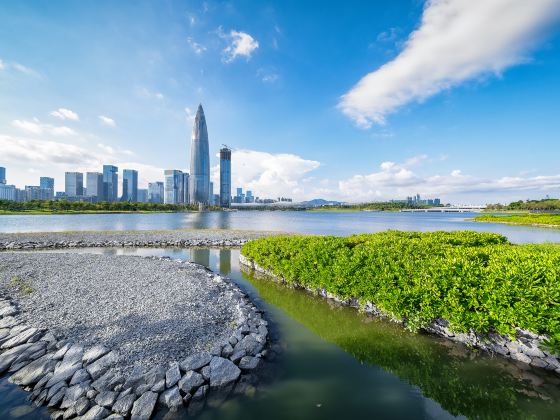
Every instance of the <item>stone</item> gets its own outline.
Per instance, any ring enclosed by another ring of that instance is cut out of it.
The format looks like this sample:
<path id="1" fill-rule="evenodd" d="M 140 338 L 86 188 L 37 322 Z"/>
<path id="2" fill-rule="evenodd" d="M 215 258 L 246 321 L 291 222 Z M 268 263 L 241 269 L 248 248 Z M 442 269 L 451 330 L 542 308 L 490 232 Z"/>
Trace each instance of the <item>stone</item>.
<path id="1" fill-rule="evenodd" d="M 548 365 L 545 361 L 539 358 L 533 358 L 530 363 L 533 367 L 534 366 L 542 368 L 546 368 Z"/>
<path id="2" fill-rule="evenodd" d="M 52 372 L 49 372 L 40 379 L 35 385 L 33 389 L 34 391 L 40 389 L 44 387 L 52 375 Z"/>
<path id="3" fill-rule="evenodd" d="M 25 330 L 14 337 L 9 339 L 0 346 L 1 349 L 8 349 L 19 345 L 27 342 L 31 339 L 38 334 L 43 334 L 43 331 L 36 328 L 30 328 Z"/>
<path id="4" fill-rule="evenodd" d="M 124 420 L 124 417 L 120 415 L 114 413 L 105 418 L 107 420 Z"/>
<path id="5" fill-rule="evenodd" d="M 83 382 L 87 380 L 90 380 L 91 376 L 87 373 L 86 369 L 78 369 L 71 378 L 70 385 L 74 385 Z"/>
<path id="6" fill-rule="evenodd" d="M 63 381 L 60 381 L 50 388 L 49 388 L 48 392 L 47 399 L 49 399 L 57 392 L 62 388 L 67 388 L 67 384 Z"/>
<path id="7" fill-rule="evenodd" d="M 74 405 L 75 412 L 77 416 L 80 416 L 87 412 L 87 411 L 90 406 L 90 401 L 87 397 L 83 396 L 78 399 Z"/>
<path id="8" fill-rule="evenodd" d="M 160 395 L 158 400 L 161 405 L 165 406 L 174 412 L 179 407 L 183 405 L 183 400 L 180 394 L 179 389 L 176 385 L 164 392 Z"/>
<path id="9" fill-rule="evenodd" d="M 48 390 L 44 389 L 39 393 L 38 397 L 34 400 L 34 404 L 37 406 L 41 406 L 46 401 L 47 393 L 48 395 Z"/>
<path id="10" fill-rule="evenodd" d="M 529 363 L 531 362 L 531 358 L 528 356 L 522 353 L 511 353 L 511 358 L 520 361 L 524 363 Z"/>
<path id="11" fill-rule="evenodd" d="M 91 400 L 93 400 L 99 393 L 100 392 L 94 389 L 90 388 L 89 388 L 86 393 L 86 397 Z"/>
<path id="12" fill-rule="evenodd" d="M 60 408 L 67 408 L 74 404 L 77 400 L 86 394 L 89 389 L 89 383 L 85 382 L 69 387 L 66 392 L 63 400 Z"/>
<path id="13" fill-rule="evenodd" d="M 165 390 L 166 381 L 163 379 L 159 381 L 151 388 L 151 391 L 158 393 L 159 393 Z"/>
<path id="14" fill-rule="evenodd" d="M 229 358 L 233 353 L 233 348 L 230 344 L 226 344 L 222 349 L 221 356 L 225 358 Z"/>
<path id="15" fill-rule="evenodd" d="M 76 411 L 75 404 L 67 408 L 63 415 L 63 420 L 70 419 L 76 417 Z"/>
<path id="16" fill-rule="evenodd" d="M 1 308 L 0 309 L 0 315 L 1 317 L 5 317 L 12 316 L 18 313 L 18 312 L 17 308 L 13 305 L 8 305 Z"/>
<path id="17" fill-rule="evenodd" d="M 239 363 L 239 362 L 246 354 L 247 353 L 243 350 L 244 351 L 238 351 L 231 355 L 229 358 L 233 363 Z"/>
<path id="18" fill-rule="evenodd" d="M 525 354 L 528 356 L 533 357 L 544 358 L 545 354 L 540 350 L 539 350 L 537 346 L 533 346 L 530 342 L 526 344 L 521 344 L 520 346 L 520 350 Z"/>
<path id="19" fill-rule="evenodd" d="M 239 364 L 239 368 L 243 370 L 252 370 L 258 367 L 260 360 L 259 358 L 250 356 L 245 356 L 240 360 Z"/>
<path id="20" fill-rule="evenodd" d="M 185 393 L 189 393 L 204 383 L 204 379 L 202 375 L 198 373 L 193 371 L 189 371 L 182 377 L 178 383 L 178 387 Z"/>
<path id="21" fill-rule="evenodd" d="M 110 411 L 105 408 L 97 405 L 95 405 L 89 409 L 81 418 L 81 420 L 100 420 L 105 418 L 109 415 Z"/>
<path id="22" fill-rule="evenodd" d="M 92 387 L 98 391 L 114 390 L 117 385 L 125 382 L 124 377 L 110 370 L 109 370 L 99 378 L 92 383 Z"/>
<path id="23" fill-rule="evenodd" d="M 192 370 L 197 370 L 211 362 L 212 356 L 210 353 L 204 352 L 203 353 L 199 353 L 188 357 L 180 363 L 180 368 L 185 372 Z"/>
<path id="24" fill-rule="evenodd" d="M 183 403 L 184 405 L 188 405 L 188 404 L 192 398 L 192 395 L 189 393 L 187 393 L 183 398 Z"/>
<path id="25" fill-rule="evenodd" d="M 179 365 L 175 362 L 166 372 L 165 378 L 166 388 L 170 388 L 177 384 L 177 383 L 181 378 L 181 373 L 179 369 Z"/>
<path id="26" fill-rule="evenodd" d="M 64 413 L 66 412 L 59 410 L 52 412 L 50 416 L 51 420 L 59 420 L 63 419 Z"/>
<path id="27" fill-rule="evenodd" d="M 40 348 L 41 345 L 38 343 L 25 343 L 5 351 L 0 355 L 0 373 L 5 372 L 16 359 L 27 352 L 29 349 Z M 33 350 L 30 352 L 34 352 Z"/>
<path id="28" fill-rule="evenodd" d="M 95 346 L 87 350 L 83 355 L 83 356 L 82 360 L 85 365 L 87 365 L 97 360 L 101 357 L 109 353 L 110 349 L 103 345 L 95 345 Z"/>
<path id="29" fill-rule="evenodd" d="M 245 351 L 245 355 L 255 355 L 260 352 L 263 348 L 263 342 L 258 341 L 253 335 L 247 335 L 239 342 L 238 342 L 234 348 L 234 353 L 241 351 Z"/>
<path id="30" fill-rule="evenodd" d="M 60 381 L 66 381 L 71 379 L 75 372 L 82 368 L 82 364 L 81 360 L 83 352 L 83 346 L 79 345 L 73 345 L 68 349 L 63 358 L 61 362 L 55 369 L 52 377 L 47 384 L 47 388 L 55 384 Z"/>
<path id="31" fill-rule="evenodd" d="M 158 394 L 148 391 L 143 394 L 134 402 L 131 413 L 131 420 L 148 420 L 151 416 L 158 398 Z"/>
<path id="32" fill-rule="evenodd" d="M 95 398 L 95 402 L 100 406 L 108 408 L 112 407 L 112 406 L 115 402 L 118 394 L 116 392 L 110 391 L 103 391 L 98 394 Z"/>
<path id="33" fill-rule="evenodd" d="M 202 368 L 200 372 L 205 380 L 208 381 L 210 377 L 210 366 L 206 366 Z"/>
<path id="34" fill-rule="evenodd" d="M 66 392 L 67 387 L 61 387 L 51 398 L 47 397 L 47 400 L 49 400 L 48 407 L 53 407 L 59 404 L 62 400 Z"/>
<path id="35" fill-rule="evenodd" d="M 209 388 L 209 386 L 208 385 L 204 385 L 199 388 L 198 389 L 194 394 L 192 397 L 192 400 L 195 401 L 199 401 L 203 399 L 204 399 L 208 392 Z"/>
<path id="36" fill-rule="evenodd" d="M 231 361 L 227 359 L 219 357 L 213 357 L 210 363 L 210 387 L 220 387 L 228 384 L 237 380 L 241 373 L 240 369 Z"/>
<path id="37" fill-rule="evenodd" d="M 137 397 L 133 394 L 130 394 L 125 396 L 118 399 L 114 404 L 112 408 L 114 412 L 123 416 L 128 416 Z"/>
<path id="38" fill-rule="evenodd" d="M 11 328 L 21 323 L 20 322 L 15 318 L 12 316 L 6 316 L 0 320 L 0 328 Z"/>
<path id="39" fill-rule="evenodd" d="M 86 367 L 87 371 L 94 380 L 100 377 L 113 365 L 118 361 L 118 356 L 116 351 L 111 351 Z"/>
<path id="40" fill-rule="evenodd" d="M 35 383 L 48 372 L 53 370 L 57 362 L 52 360 L 46 355 L 32 362 L 18 371 L 10 377 L 10 381 L 19 385 L 25 386 L 30 385 Z"/>
<path id="41" fill-rule="evenodd" d="M 62 359 L 68 350 L 72 345 L 72 344 L 68 342 L 69 343 L 65 343 L 53 354 L 52 358 L 58 360 Z"/>

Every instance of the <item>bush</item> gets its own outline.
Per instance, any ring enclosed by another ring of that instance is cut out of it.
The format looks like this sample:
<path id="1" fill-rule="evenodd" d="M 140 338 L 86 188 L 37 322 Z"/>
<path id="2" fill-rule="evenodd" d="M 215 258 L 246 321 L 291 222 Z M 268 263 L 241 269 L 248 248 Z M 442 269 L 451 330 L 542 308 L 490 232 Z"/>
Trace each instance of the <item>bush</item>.
<path id="1" fill-rule="evenodd" d="M 288 284 L 315 289 L 323 288 L 343 299 L 358 298 L 361 302 L 372 301 L 378 308 L 391 317 L 404 320 L 408 329 L 415 330 L 427 326 L 434 318 L 441 317 L 447 319 L 454 331 L 465 332 L 472 329 L 478 332 L 495 331 L 513 336 L 516 327 L 551 335 L 550 345 L 556 350 L 560 349 L 560 245 L 512 245 L 501 235 L 466 231 L 425 233 L 389 231 L 376 234 L 365 234 L 346 237 L 270 237 L 251 241 L 242 248 L 241 253 L 261 266 L 284 278 Z"/>

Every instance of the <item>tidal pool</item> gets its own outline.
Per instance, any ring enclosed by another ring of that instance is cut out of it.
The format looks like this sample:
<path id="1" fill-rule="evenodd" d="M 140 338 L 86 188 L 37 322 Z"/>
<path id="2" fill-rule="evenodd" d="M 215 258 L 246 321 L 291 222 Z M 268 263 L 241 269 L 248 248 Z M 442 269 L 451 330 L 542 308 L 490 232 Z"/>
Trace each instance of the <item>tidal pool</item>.
<path id="1" fill-rule="evenodd" d="M 86 252 L 168 257 L 197 262 L 229 277 L 243 288 L 266 313 L 278 357 L 266 365 L 260 376 L 261 380 L 254 395 L 235 396 L 225 401 L 207 406 L 196 418 L 203 419 L 322 419 L 361 418 L 398 419 L 423 418 L 429 419 L 466 418 L 492 419 L 497 418 L 560 418 L 560 377 L 545 371 L 469 349 L 462 345 L 429 335 L 409 333 L 396 324 L 370 317 L 299 290 L 290 289 L 266 279 L 256 277 L 240 268 L 238 261 L 239 250 L 215 249 L 94 249 L 66 250 L 60 252 Z M 4 378 L 0 394 L 0 413 L 2 418 L 11 417 L 9 409 L 21 404 L 21 391 L 6 383 Z M 186 418 L 186 411 L 171 415 L 159 411 L 157 418 Z M 35 417 L 47 416 L 44 410 L 33 413 Z"/>

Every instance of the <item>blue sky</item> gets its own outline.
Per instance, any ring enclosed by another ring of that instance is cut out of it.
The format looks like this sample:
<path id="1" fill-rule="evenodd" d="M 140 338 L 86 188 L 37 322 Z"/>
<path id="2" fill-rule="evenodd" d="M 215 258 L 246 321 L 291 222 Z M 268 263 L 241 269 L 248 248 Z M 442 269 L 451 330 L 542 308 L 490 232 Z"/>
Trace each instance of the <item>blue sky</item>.
<path id="1" fill-rule="evenodd" d="M 94 171 L 104 163 L 139 169 L 141 185 L 163 178 L 162 169 L 188 169 L 192 113 L 201 102 L 207 118 L 213 167 L 218 163 L 215 154 L 223 142 L 233 148 L 233 185 L 252 189 L 257 196 L 290 196 L 300 200 L 319 197 L 352 201 L 367 201 L 406 197 L 416 193 L 458 203 L 473 204 L 560 195 L 558 99 L 560 95 L 560 33 L 557 29 L 560 4 L 557 0 L 430 1 L 371 1 L 335 2 L 289 1 L 128 1 L 21 1 L 0 3 L 0 166 L 7 166 L 9 183 L 37 185 L 39 175 L 54 176 L 61 191 L 64 170 Z"/>

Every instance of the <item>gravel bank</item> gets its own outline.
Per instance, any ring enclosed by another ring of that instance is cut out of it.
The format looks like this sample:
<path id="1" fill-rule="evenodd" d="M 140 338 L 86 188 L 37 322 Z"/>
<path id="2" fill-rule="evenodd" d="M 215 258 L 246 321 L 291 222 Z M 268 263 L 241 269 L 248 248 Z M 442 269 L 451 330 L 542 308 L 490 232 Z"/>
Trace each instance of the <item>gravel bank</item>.
<path id="1" fill-rule="evenodd" d="M 58 409 L 56 416 L 69 418 L 92 411 L 89 416 L 114 413 L 135 418 L 149 418 L 157 403 L 172 409 L 195 406 L 194 401 L 203 401 L 212 389 L 230 392 L 243 373 L 254 370 L 259 364 L 268 335 L 267 324 L 260 313 L 236 285 L 197 264 L 154 258 L 64 253 L 30 253 L 4 252 L 0 255 L 0 362 L 0 373 L 8 371 L 13 373 L 10 380 L 32 391 L 31 398 L 38 404 L 46 404 Z"/>
<path id="2" fill-rule="evenodd" d="M 174 230 L 152 231 L 85 231 L 30 233 L 0 233 L 0 250 L 21 249 L 34 249 L 80 247 L 164 247 L 168 246 L 183 247 L 239 247 L 250 240 L 266 236 L 282 234 L 281 232 L 267 231 L 206 230 Z"/>

